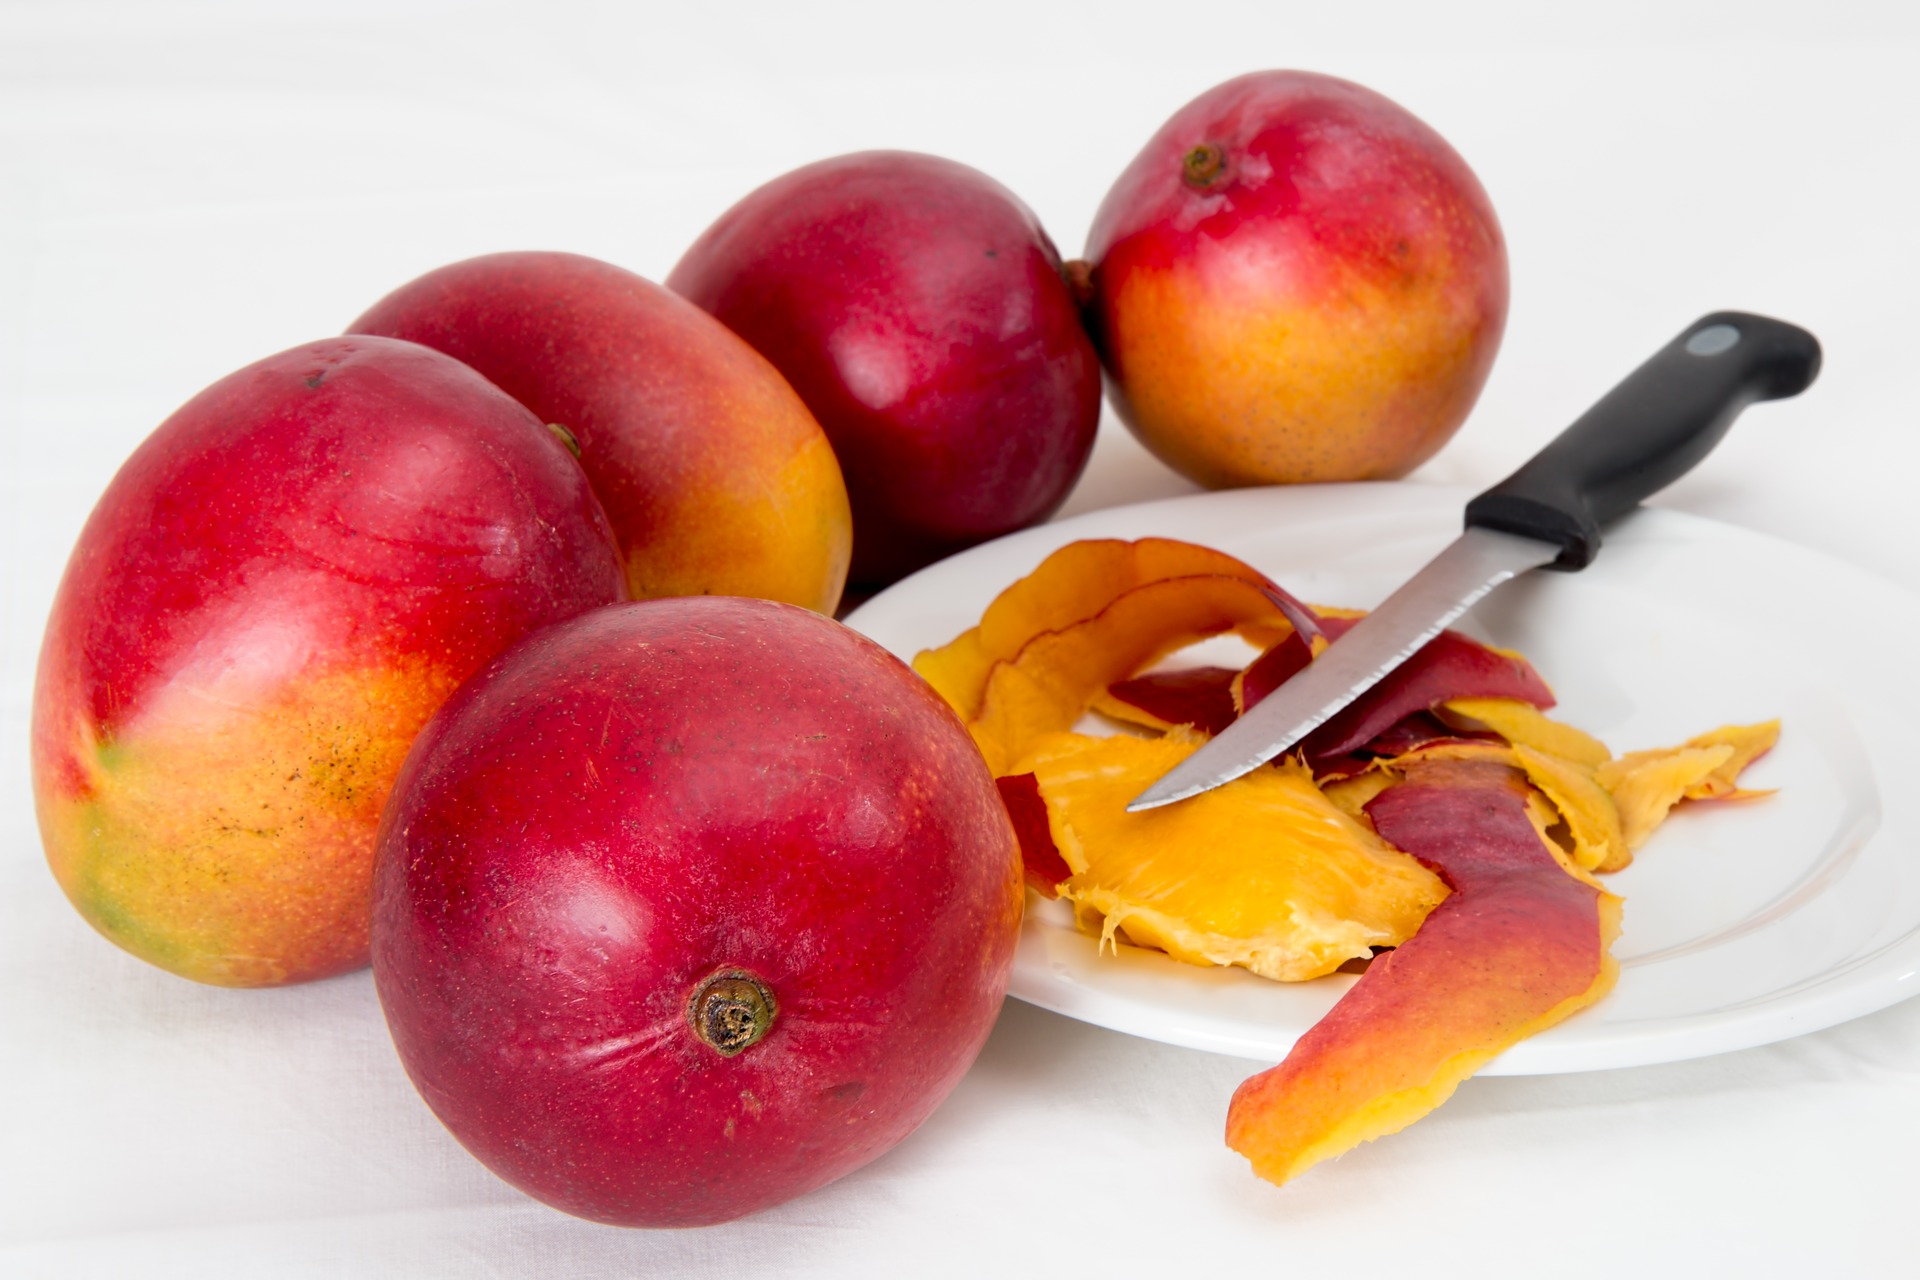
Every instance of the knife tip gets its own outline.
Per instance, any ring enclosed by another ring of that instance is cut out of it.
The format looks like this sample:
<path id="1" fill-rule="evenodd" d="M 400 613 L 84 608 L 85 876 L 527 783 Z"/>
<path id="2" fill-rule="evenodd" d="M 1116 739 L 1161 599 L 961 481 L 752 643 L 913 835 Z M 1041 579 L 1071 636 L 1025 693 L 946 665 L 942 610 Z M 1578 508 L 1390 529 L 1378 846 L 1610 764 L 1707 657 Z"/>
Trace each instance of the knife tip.
<path id="1" fill-rule="evenodd" d="M 1139 813 L 1164 806 L 1190 797 L 1207 788 L 1203 786 L 1191 786 L 1183 788 L 1169 788 L 1157 784 L 1140 793 L 1124 807 L 1127 813 Z"/>
<path id="2" fill-rule="evenodd" d="M 1191 798 L 1241 777 L 1266 762 L 1266 755 L 1241 759 L 1226 770 L 1210 771 L 1194 767 L 1194 756 L 1180 763 L 1163 775 L 1126 805 L 1125 812 L 1139 813 Z"/>

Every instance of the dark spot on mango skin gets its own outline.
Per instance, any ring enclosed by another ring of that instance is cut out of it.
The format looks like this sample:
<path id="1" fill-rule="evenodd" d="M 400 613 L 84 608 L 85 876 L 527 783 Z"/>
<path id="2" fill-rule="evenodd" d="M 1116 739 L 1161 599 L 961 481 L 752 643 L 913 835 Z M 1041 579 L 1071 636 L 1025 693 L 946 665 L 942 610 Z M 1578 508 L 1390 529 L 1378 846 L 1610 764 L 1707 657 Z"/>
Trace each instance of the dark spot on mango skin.
<path id="1" fill-rule="evenodd" d="M 759 1042 L 771 1025 L 778 1009 L 772 992 L 755 976 L 740 970 L 724 970 L 710 976 L 696 988 L 689 999 L 687 1017 L 697 1038 L 724 1057 L 735 1056 Z"/>
<path id="2" fill-rule="evenodd" d="M 1224 176 L 1226 167 L 1224 150 L 1213 143 L 1202 143 L 1194 147 L 1185 154 L 1182 161 L 1183 178 L 1188 186 L 1198 189 L 1205 189 L 1213 186 Z"/>

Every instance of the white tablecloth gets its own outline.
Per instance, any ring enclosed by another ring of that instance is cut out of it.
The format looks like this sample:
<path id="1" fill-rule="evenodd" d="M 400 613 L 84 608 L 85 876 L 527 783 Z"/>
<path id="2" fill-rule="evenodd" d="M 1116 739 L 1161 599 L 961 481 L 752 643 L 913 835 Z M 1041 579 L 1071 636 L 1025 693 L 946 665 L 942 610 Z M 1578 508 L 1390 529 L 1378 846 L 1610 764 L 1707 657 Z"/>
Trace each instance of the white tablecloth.
<path id="1" fill-rule="evenodd" d="M 1111 178 L 1172 109 L 1228 75 L 1268 65 L 1329 70 L 1383 90 L 1441 129 L 1474 164 L 1504 218 L 1514 270 L 1512 321 L 1492 382 L 1462 435 L 1412 481 L 1490 484 L 1694 315 L 1727 306 L 1806 324 L 1826 343 L 1827 372 L 1801 400 L 1754 409 L 1710 461 L 1657 501 L 1801 542 L 1920 590 L 1920 540 L 1908 532 L 1920 417 L 1912 300 L 1920 279 L 1920 22 L 1890 4 L 1619 0 L 1605 6 L 1223 4 L 732 5 L 713 9 L 345 0 L 330 5 L 4 2 L 0 11 L 0 1017 L 0 1274 L 10 1276 L 1206 1275 L 1920 1275 L 1920 1001 L 1771 1046 L 1687 1062 L 1568 1076 L 1477 1078 L 1431 1118 L 1275 1190 L 1221 1143 L 1226 1100 L 1254 1064 L 1134 1039 L 1011 1002 L 976 1067 L 931 1122 L 894 1152 L 826 1190 L 724 1229 L 627 1232 L 565 1218 L 500 1184 L 446 1136 L 400 1072 L 365 973 L 288 991 L 208 990 L 149 969 L 95 937 L 63 900 L 41 861 L 28 788 L 26 717 L 39 635 L 68 547 L 118 462 L 178 403 L 231 368 L 340 328 L 373 299 L 430 267 L 487 250 L 548 247 L 593 254 L 659 279 L 708 220 L 752 186 L 816 157 L 887 145 L 974 163 L 1023 195 L 1071 256 Z M 1110 422 L 1068 513 L 1189 491 Z M 1783 625 L 1826 627 L 1845 662 L 1848 619 L 1796 617 L 1783 599 Z M 1877 761 L 1882 785 L 1909 786 L 1919 752 Z"/>

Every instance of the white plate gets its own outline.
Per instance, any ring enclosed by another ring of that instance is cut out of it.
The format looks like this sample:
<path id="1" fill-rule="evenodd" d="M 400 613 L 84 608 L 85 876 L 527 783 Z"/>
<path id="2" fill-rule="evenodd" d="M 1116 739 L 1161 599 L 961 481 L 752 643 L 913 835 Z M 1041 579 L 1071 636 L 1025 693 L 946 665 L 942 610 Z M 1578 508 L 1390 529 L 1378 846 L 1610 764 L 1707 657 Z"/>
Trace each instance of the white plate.
<path id="1" fill-rule="evenodd" d="M 1506 1052 L 1482 1070 L 1492 1075 L 1568 1072 L 1672 1061 L 1773 1042 L 1872 1012 L 1920 991 L 1920 713 L 1914 639 L 1920 632 L 1920 598 L 1858 569 L 1763 535 L 1666 510 L 1646 509 L 1610 527 L 1601 557 L 1582 574 L 1536 573 L 1506 586 L 1473 612 L 1461 629 L 1526 653 L 1557 692 L 1560 715 L 1621 751 L 1672 744 L 1725 723 L 1783 718 L 1783 739 L 1742 781 L 1780 792 L 1758 803 L 1683 806 L 1609 885 L 1626 900 L 1619 987 L 1596 1006 Z M 1019 533 L 940 562 L 874 597 L 846 621 L 904 658 L 947 641 L 977 621 L 988 601 L 1057 547 L 1077 538 L 1169 535 L 1237 554 L 1307 601 L 1368 608 L 1456 535 L 1467 490 L 1387 483 L 1225 492 L 1104 510 Z M 1275 1062 L 1354 980 L 1343 976 L 1278 985 L 1238 970 L 1204 970 L 1131 946 L 1102 955 L 1056 902 L 1029 912 L 1011 985 L 1018 998 L 1082 1021 L 1169 1043 Z"/>

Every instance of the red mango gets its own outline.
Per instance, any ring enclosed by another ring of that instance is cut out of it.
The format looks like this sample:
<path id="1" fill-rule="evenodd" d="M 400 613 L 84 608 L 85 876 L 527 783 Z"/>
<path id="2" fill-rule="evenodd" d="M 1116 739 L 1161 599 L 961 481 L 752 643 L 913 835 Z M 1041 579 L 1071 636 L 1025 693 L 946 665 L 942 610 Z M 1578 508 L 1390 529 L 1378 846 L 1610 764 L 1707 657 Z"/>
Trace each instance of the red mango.
<path id="1" fill-rule="evenodd" d="M 847 1173 L 902 1141 L 950 1092 L 984 1043 L 1006 992 L 1023 907 L 1018 852 L 992 779 L 952 711 L 896 658 L 845 627 L 795 606 L 708 596 L 639 602 L 600 611 L 533 635 L 461 689 L 423 733 L 395 790 L 377 858 L 373 976 L 402 1063 L 435 1113 L 470 1151 L 510 1183 L 570 1214 L 627 1226 L 687 1226 L 725 1221 L 785 1201 Z"/>
<path id="2" fill-rule="evenodd" d="M 814 163 L 761 186 L 721 216 L 687 251 L 666 282 L 742 336 L 786 376 L 825 429 L 845 473 L 854 521 L 853 583 L 878 587 L 953 551 L 1039 522 L 1060 506 L 1085 466 L 1094 440 L 1101 399 L 1099 366 L 1056 251 L 1035 216 L 1012 192 L 976 170 L 938 157 L 901 152 L 865 152 Z"/>
<path id="3" fill-rule="evenodd" d="M 135 955 L 186 977 L 227 986 L 264 986 L 319 978 L 367 963 L 373 839 L 388 791 L 417 730 L 462 680 L 528 631 L 622 598 L 622 568 L 607 519 L 573 456 L 535 416 L 461 362 L 414 344 L 376 337 L 332 338 L 274 355 L 214 383 L 164 422 L 119 470 L 84 527 L 59 588 L 41 650 L 33 710 L 33 786 L 47 858 L 66 895 L 94 928 Z"/>

